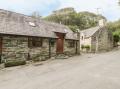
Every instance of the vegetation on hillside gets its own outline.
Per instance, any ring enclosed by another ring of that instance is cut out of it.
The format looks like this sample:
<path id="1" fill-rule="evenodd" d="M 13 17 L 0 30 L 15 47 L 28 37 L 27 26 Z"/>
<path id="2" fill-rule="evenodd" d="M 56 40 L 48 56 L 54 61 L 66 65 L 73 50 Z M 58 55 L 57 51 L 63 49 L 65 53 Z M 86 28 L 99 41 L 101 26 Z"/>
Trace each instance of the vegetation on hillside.
<path id="1" fill-rule="evenodd" d="M 112 31 L 114 33 L 112 34 L 116 34 L 120 35 L 120 20 L 117 21 L 108 23 L 108 29 Z"/>
<path id="2" fill-rule="evenodd" d="M 71 9 L 69 8 L 66 9 L 65 7 L 65 9 L 54 11 L 53 14 L 50 15 L 44 18 L 44 20 L 45 20 L 49 21 L 63 24 L 68 26 L 72 31 L 76 31 L 76 29 L 80 29 L 81 30 L 96 26 L 98 21 L 98 17 L 100 20 L 100 18 L 104 18 L 105 20 L 105 17 L 96 15 L 96 14 L 89 12 L 81 12 L 77 13 L 72 7 Z"/>
<path id="3" fill-rule="evenodd" d="M 114 42 L 116 43 L 120 41 L 120 20 L 113 22 L 109 22 L 107 26 L 109 30 L 111 30 L 113 34 L 114 38 Z"/>
<path id="4" fill-rule="evenodd" d="M 39 18 L 39 19 L 43 17 L 41 16 L 40 16 L 39 12 L 36 11 L 32 13 L 31 16 L 31 17 L 35 18 Z"/>

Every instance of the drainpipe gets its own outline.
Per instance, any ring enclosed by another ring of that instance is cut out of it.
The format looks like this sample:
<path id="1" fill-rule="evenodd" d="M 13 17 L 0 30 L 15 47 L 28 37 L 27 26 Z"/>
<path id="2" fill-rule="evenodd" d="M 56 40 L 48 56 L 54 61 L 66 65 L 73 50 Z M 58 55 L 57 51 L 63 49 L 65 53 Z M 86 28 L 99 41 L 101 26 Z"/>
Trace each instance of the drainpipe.
<path id="1" fill-rule="evenodd" d="M 51 38 L 49 38 L 49 58 L 51 58 Z"/>
<path id="2" fill-rule="evenodd" d="M 2 55 L 0 53 L 0 65 L 2 62 Z"/>
<path id="3" fill-rule="evenodd" d="M 78 42 L 79 41 L 75 41 L 76 49 L 76 50 L 75 54 L 77 54 L 78 50 L 77 52 L 78 48 L 77 50 L 78 44 L 77 46 Z"/>

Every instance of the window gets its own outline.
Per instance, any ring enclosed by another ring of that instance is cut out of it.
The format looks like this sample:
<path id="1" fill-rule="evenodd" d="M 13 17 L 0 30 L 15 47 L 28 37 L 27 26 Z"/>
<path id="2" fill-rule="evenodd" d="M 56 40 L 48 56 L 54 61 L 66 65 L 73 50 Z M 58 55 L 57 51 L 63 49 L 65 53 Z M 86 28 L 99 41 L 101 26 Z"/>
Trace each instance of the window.
<path id="1" fill-rule="evenodd" d="M 93 41 L 96 41 L 96 37 L 93 37 Z"/>
<path id="2" fill-rule="evenodd" d="M 75 47 L 75 41 L 69 41 L 68 43 L 68 47 Z"/>
<path id="3" fill-rule="evenodd" d="M 51 39 L 51 46 L 54 47 L 55 45 L 55 39 Z"/>
<path id="4" fill-rule="evenodd" d="M 84 37 L 82 35 L 82 40 L 84 40 Z"/>
<path id="5" fill-rule="evenodd" d="M 29 38 L 28 41 L 28 46 L 31 47 L 42 47 L 43 39 L 42 38 L 32 37 L 34 38 Z"/>

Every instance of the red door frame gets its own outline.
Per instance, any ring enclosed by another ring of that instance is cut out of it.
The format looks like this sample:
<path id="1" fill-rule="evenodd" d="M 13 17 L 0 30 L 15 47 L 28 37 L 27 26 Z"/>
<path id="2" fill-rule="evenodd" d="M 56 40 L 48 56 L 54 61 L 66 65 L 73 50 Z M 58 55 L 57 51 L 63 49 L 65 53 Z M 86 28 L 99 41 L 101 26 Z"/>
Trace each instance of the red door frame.
<path id="1" fill-rule="evenodd" d="M 56 47 L 56 53 L 63 53 L 64 49 L 64 40 L 65 34 L 63 33 L 56 33 L 56 34 L 58 38 L 56 44 L 57 44 Z"/>

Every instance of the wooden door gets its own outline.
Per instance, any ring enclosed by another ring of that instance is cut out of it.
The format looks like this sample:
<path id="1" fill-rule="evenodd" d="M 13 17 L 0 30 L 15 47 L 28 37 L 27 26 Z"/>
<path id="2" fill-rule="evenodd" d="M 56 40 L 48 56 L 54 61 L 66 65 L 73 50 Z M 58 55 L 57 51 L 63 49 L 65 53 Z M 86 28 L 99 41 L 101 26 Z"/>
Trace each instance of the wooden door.
<path id="1" fill-rule="evenodd" d="M 64 47 L 64 38 L 65 34 L 61 33 L 56 33 L 56 34 L 58 37 L 57 41 L 57 45 L 56 48 L 57 46 L 56 51 L 58 53 L 63 53 Z"/>
<path id="2" fill-rule="evenodd" d="M 1 60 L 2 54 L 2 38 L 0 36 L 0 64 L 1 62 L 2 58 Z"/>

